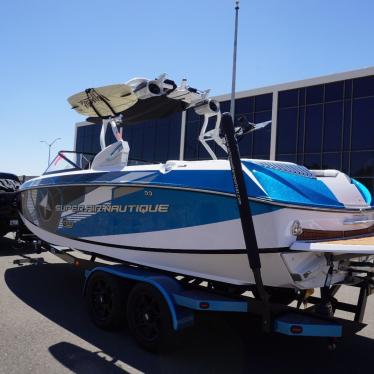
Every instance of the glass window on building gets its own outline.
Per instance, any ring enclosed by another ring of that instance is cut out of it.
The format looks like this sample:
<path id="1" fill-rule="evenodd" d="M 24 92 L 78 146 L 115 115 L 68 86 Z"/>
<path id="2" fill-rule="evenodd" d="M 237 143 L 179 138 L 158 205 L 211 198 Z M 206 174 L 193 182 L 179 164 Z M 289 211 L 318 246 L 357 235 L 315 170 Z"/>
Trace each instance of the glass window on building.
<path id="1" fill-rule="evenodd" d="M 279 92 L 278 97 L 278 109 L 276 155 L 277 160 L 296 162 L 311 168 L 338 169 L 357 179 L 363 183 L 374 193 L 374 75 L 362 78 L 352 79 Z"/>
<path id="2" fill-rule="evenodd" d="M 299 90 L 297 89 L 293 89 L 291 90 L 279 92 L 278 99 L 278 108 L 281 109 L 293 107 L 297 107 L 299 104 Z"/>
<path id="3" fill-rule="evenodd" d="M 297 150 L 298 121 L 298 107 L 292 107 L 290 108 L 283 108 L 278 110 L 277 125 L 277 151 L 278 155 L 292 154 L 296 154 Z"/>
<path id="4" fill-rule="evenodd" d="M 170 159 L 179 159 L 181 120 L 181 112 L 171 116 L 156 120 L 148 121 L 141 123 L 129 125 L 122 128 L 123 136 L 124 140 L 128 141 L 130 148 L 130 159 L 154 162 L 164 162 Z M 101 150 L 100 143 L 100 137 L 101 125 L 86 125 L 77 127 L 76 151 L 83 152 L 97 153 Z M 109 125 L 105 137 L 106 145 L 114 143 L 115 139 Z"/>
<path id="5" fill-rule="evenodd" d="M 353 96 L 354 98 L 365 97 L 370 97 L 374 96 L 374 76 L 368 76 L 366 77 L 358 78 L 353 80 Z"/>
<path id="6" fill-rule="evenodd" d="M 306 106 L 305 111 L 305 128 L 304 151 L 306 153 L 312 153 L 321 152 L 322 138 L 323 116 L 323 105 L 319 104 L 320 105 L 310 105 Z"/>
<path id="7" fill-rule="evenodd" d="M 323 102 L 324 92 L 324 86 L 322 85 L 317 85 L 315 86 L 311 86 L 306 88 L 306 103 L 307 105 L 314 104 L 322 103 Z"/>
<path id="8" fill-rule="evenodd" d="M 269 159 L 270 155 L 270 150 L 271 128 L 271 124 L 260 130 L 252 132 L 253 140 L 252 153 L 251 158 Z M 254 112 L 254 122 L 259 123 L 271 120 L 272 114 L 271 110 L 264 110 L 266 111 Z"/>
<path id="9" fill-rule="evenodd" d="M 85 138 L 85 132 L 86 126 L 78 126 L 76 130 L 76 139 L 75 150 L 78 152 L 84 152 L 84 147 L 83 142 Z"/>
<path id="10" fill-rule="evenodd" d="M 352 151 L 361 150 L 365 150 L 374 149 L 374 96 L 370 97 L 356 99 L 353 99 L 352 112 L 352 125 L 351 148 Z"/>
<path id="11" fill-rule="evenodd" d="M 319 153 L 309 153 L 304 155 L 304 164 L 307 168 L 312 169 L 318 170 L 321 169 L 321 154 Z"/>
<path id="12" fill-rule="evenodd" d="M 344 89 L 344 81 L 339 81 L 341 82 L 336 82 L 330 83 L 325 85 L 325 102 L 337 101 L 341 101 L 343 99 Z"/>
<path id="13" fill-rule="evenodd" d="M 343 116 L 344 110 L 343 105 L 343 101 L 337 101 L 335 102 L 329 102 L 324 105 L 324 115 L 323 138 L 323 152 L 336 152 L 341 151 L 342 145 Z"/>
<path id="14" fill-rule="evenodd" d="M 324 169 L 331 169 L 342 170 L 342 154 L 339 152 L 327 152 L 322 154 L 322 164 L 321 168 Z"/>

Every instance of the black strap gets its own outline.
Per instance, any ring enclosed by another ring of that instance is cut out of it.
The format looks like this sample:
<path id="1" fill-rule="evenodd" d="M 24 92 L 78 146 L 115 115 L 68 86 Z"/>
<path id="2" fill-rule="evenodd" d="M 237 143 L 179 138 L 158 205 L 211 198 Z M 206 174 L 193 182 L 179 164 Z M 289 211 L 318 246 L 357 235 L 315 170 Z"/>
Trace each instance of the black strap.
<path id="1" fill-rule="evenodd" d="M 268 304 L 269 297 L 264 287 L 261 274 L 261 263 L 257 241 L 246 187 L 244 179 L 238 144 L 235 137 L 235 131 L 233 121 L 231 115 L 228 113 L 223 113 L 220 126 L 225 139 L 227 149 L 228 157 L 230 163 L 233 180 L 234 188 L 237 200 L 243 233 L 250 267 L 253 272 L 256 286 L 259 297 L 267 306 Z M 265 325 L 263 326 L 266 330 L 270 329 L 269 322 L 269 318 L 265 317 L 263 320 Z"/>
<path id="2" fill-rule="evenodd" d="M 103 118 L 103 117 L 100 113 L 96 108 L 93 102 L 92 98 L 92 94 L 93 94 L 97 95 L 100 99 L 109 109 L 112 112 L 113 116 L 117 116 L 118 114 L 113 108 L 110 104 L 108 100 L 104 96 L 99 94 L 94 88 L 88 88 L 90 89 L 86 89 L 85 92 L 90 103 L 94 111 L 98 116 L 98 117 Z"/>

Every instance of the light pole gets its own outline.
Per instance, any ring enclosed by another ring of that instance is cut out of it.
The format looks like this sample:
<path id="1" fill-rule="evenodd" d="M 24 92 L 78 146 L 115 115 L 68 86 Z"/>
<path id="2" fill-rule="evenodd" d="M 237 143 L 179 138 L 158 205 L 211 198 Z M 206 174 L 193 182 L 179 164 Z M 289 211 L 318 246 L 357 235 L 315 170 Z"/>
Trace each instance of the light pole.
<path id="1" fill-rule="evenodd" d="M 239 0 L 235 1 L 235 23 L 234 42 L 233 57 L 232 78 L 232 87 L 231 94 L 230 113 L 235 125 L 235 98 L 236 72 L 236 68 L 237 48 L 238 26 L 238 20 L 239 4 Z"/>
<path id="2" fill-rule="evenodd" d="M 40 140 L 41 143 L 45 143 L 48 147 L 48 163 L 47 168 L 50 164 L 50 158 L 51 148 L 56 141 L 61 140 L 61 138 L 57 138 L 55 139 L 50 143 L 48 143 L 48 142 L 44 140 Z"/>

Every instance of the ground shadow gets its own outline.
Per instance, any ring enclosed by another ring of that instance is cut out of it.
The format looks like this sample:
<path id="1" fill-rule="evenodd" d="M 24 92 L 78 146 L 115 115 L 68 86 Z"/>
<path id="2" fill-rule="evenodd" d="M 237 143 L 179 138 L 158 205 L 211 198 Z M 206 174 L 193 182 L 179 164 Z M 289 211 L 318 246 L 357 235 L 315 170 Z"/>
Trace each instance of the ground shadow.
<path id="1" fill-rule="evenodd" d="M 104 352 L 99 351 L 95 352 L 88 351 L 71 343 L 65 342 L 61 342 L 50 347 L 49 350 L 53 357 L 72 372 L 82 374 L 99 374 L 103 373 L 114 374 L 122 374 L 127 371 L 126 367 L 122 367 L 121 363 L 117 362 L 117 361 L 107 357 Z"/>
<path id="2" fill-rule="evenodd" d="M 259 332 L 256 322 L 241 315 L 206 315 L 199 318 L 197 326 L 187 338 L 183 345 L 171 353 L 156 355 L 145 352 L 136 345 L 125 329 L 119 332 L 108 332 L 100 330 L 91 324 L 87 315 L 81 293 L 84 279 L 83 272 L 66 264 L 43 264 L 35 266 L 24 266 L 8 269 L 5 274 L 5 281 L 10 290 L 24 302 L 49 319 L 83 339 L 114 359 L 119 360 L 141 371 L 154 373 L 161 372 L 197 373 L 201 372 L 228 373 L 226 372 L 281 373 L 301 372 L 306 373 L 330 373 L 338 370 L 342 373 L 360 372 L 368 369 L 369 361 L 374 350 L 374 340 L 359 336 L 355 336 L 348 338 L 338 345 L 338 349 L 332 354 L 328 352 L 326 340 L 317 338 L 292 338 L 278 335 L 266 336 Z M 66 349 L 74 350 L 73 347 L 62 346 L 51 348 L 51 353 L 66 366 L 73 365 L 67 358 Z M 82 353 L 86 361 L 91 359 L 96 362 L 91 354 Z"/>

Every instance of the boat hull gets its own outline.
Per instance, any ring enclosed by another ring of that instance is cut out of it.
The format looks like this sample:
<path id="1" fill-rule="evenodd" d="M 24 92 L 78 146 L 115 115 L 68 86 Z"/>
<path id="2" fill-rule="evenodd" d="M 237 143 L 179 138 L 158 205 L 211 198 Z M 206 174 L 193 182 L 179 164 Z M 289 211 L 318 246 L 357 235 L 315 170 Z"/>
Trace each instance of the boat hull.
<path id="1" fill-rule="evenodd" d="M 90 241 L 81 241 L 59 236 L 51 233 L 31 224 L 29 221 L 25 220 L 25 225 L 39 237 L 44 240 L 55 245 L 73 248 L 87 253 L 91 253 L 111 258 L 115 260 L 127 262 L 162 270 L 172 273 L 186 275 L 203 279 L 211 280 L 238 285 L 246 285 L 254 283 L 253 275 L 250 270 L 247 256 L 244 251 L 200 251 L 166 250 L 160 251 L 153 248 L 134 248 L 128 249 L 123 246 L 111 245 L 94 243 Z M 288 272 L 282 259 L 280 253 L 269 253 L 261 255 L 265 284 L 269 285 L 285 287 L 294 287 L 294 283 Z M 277 269 L 276 273 L 273 269 Z"/>
<path id="2" fill-rule="evenodd" d="M 41 186 L 21 191 L 21 208 L 22 218 L 28 228 L 44 241 L 61 246 L 68 247 L 170 272 L 239 285 L 255 283 L 249 267 L 236 200 L 233 194 L 187 189 L 137 185 L 112 184 L 108 185 L 79 185 Z M 262 265 L 263 278 L 266 285 L 279 287 L 312 288 L 323 286 L 328 270 L 326 260 L 317 253 L 292 252 L 288 247 L 297 239 L 290 230 L 295 219 L 303 222 L 304 227 L 337 229 L 350 214 L 346 212 L 327 211 L 317 214 L 313 210 L 286 207 L 257 201 L 250 201 Z M 345 273 L 335 273 L 333 283 L 344 281 Z"/>

